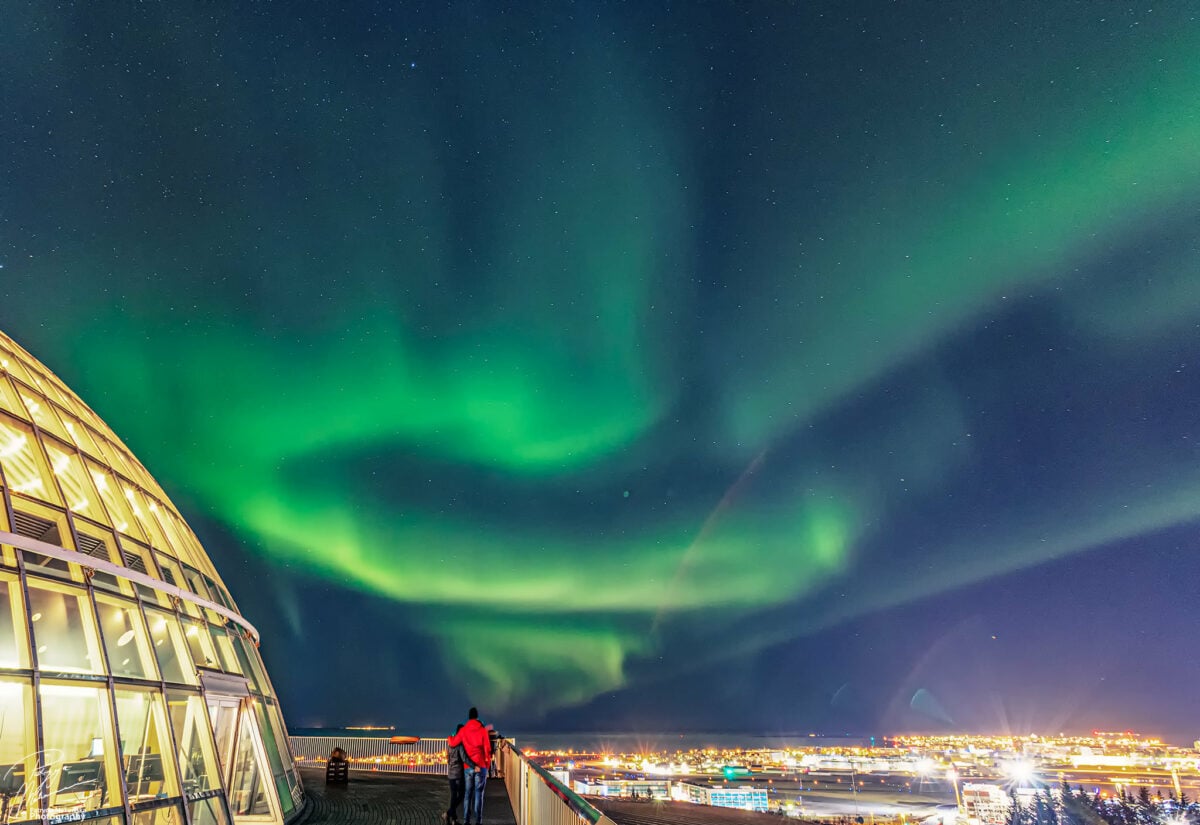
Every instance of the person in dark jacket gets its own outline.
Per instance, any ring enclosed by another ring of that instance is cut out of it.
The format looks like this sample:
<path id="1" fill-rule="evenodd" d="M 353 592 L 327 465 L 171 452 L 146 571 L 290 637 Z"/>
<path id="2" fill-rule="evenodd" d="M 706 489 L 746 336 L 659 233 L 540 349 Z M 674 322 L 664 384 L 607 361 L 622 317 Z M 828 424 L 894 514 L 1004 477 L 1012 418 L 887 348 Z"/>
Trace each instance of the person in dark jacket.
<path id="1" fill-rule="evenodd" d="M 491 744 L 487 731 L 478 718 L 478 710 L 472 706 L 469 711 L 467 724 L 447 743 L 451 746 L 462 745 L 466 756 L 464 763 L 464 789 L 465 793 L 464 812 L 464 825 L 482 825 L 482 809 L 488 772 L 492 759 Z"/>
<path id="2" fill-rule="evenodd" d="M 450 802 L 447 811 L 442 814 L 442 820 L 450 825 L 461 825 L 458 816 L 458 807 L 464 798 L 464 761 L 466 757 L 465 750 L 461 744 L 450 745 L 448 741 L 447 752 L 448 776 L 450 795 Z M 464 726 L 460 723 L 456 729 L 456 738 Z"/>

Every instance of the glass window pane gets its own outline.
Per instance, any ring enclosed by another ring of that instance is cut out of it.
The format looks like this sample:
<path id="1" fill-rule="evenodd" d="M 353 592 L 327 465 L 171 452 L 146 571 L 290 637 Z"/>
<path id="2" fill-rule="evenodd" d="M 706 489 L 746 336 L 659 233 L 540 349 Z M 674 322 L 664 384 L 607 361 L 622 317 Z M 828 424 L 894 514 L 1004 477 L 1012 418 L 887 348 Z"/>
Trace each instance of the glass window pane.
<path id="1" fill-rule="evenodd" d="M 200 696 L 176 691 L 168 691 L 167 697 L 180 769 L 182 774 L 184 795 L 189 795 L 222 787 L 212 731 L 205 708 L 205 704 Z"/>
<path id="2" fill-rule="evenodd" d="M 107 464 L 118 473 L 128 479 L 132 480 L 133 475 L 126 452 L 106 438 L 101 438 L 98 443 L 107 460 Z"/>
<path id="3" fill-rule="evenodd" d="M 241 671 L 246 677 L 252 690 L 264 693 L 268 693 L 268 687 L 260 669 L 250 643 L 235 631 L 230 631 L 229 636 L 241 666 Z"/>
<path id="4" fill-rule="evenodd" d="M 207 588 L 202 575 L 197 571 L 189 567 L 184 566 L 184 575 L 187 582 L 187 588 L 197 595 L 204 599 L 212 601 L 212 597 Z"/>
<path id="5" fill-rule="evenodd" d="M 281 804 L 283 816 L 287 816 L 294 807 L 292 800 L 290 787 L 285 772 L 286 748 L 281 751 L 279 747 L 279 740 L 266 707 L 261 701 L 251 700 L 258 721 L 269 766 L 273 776 L 277 794 Z"/>
<path id="6" fill-rule="evenodd" d="M 192 825 L 227 825 L 228 821 L 221 798 L 210 798 L 190 803 Z"/>
<path id="7" fill-rule="evenodd" d="M 90 474 L 103 502 L 112 525 L 117 531 L 141 540 L 145 540 L 140 527 L 135 523 L 127 501 L 120 490 L 118 479 L 109 471 L 89 461 L 88 466 Z"/>
<path id="8" fill-rule="evenodd" d="M 106 516 L 99 498 L 80 457 L 65 447 L 46 439 L 44 443 L 51 463 L 51 467 L 61 486 L 66 499 L 68 508 L 98 522 L 105 522 Z"/>
<path id="9" fill-rule="evenodd" d="M 8 378 L 0 372 L 0 408 L 7 412 L 12 413 L 23 419 L 26 415 L 25 409 L 19 400 L 16 392 Z M 0 359 L 3 359 L 3 352 L 0 350 Z"/>
<path id="10" fill-rule="evenodd" d="M 13 668 L 30 668 L 30 659 L 26 635 L 26 626 L 21 589 L 17 577 L 5 574 L 0 576 L 0 667 Z"/>
<path id="11" fill-rule="evenodd" d="M 190 620 L 184 620 L 184 633 L 193 662 L 196 666 L 215 669 L 219 669 L 216 650 L 204 623 L 200 621 Z"/>
<path id="12" fill-rule="evenodd" d="M 41 430 L 51 433 L 65 440 L 69 437 L 50 402 L 26 390 L 22 389 L 19 394 L 31 418 Z"/>
<path id="13" fill-rule="evenodd" d="M 168 682 L 197 684 L 197 676 L 190 660 L 178 620 L 173 614 L 168 614 L 157 610 L 147 609 L 146 616 L 153 648 L 163 679 Z"/>
<path id="14" fill-rule="evenodd" d="M 100 560 L 121 566 L 121 559 L 113 532 L 77 517 L 74 520 L 79 551 Z M 132 596 L 134 592 L 133 584 L 123 577 L 96 570 L 92 575 L 92 582 L 95 587 L 128 596 Z"/>
<path id="15" fill-rule="evenodd" d="M 150 544 L 158 550 L 168 550 L 169 546 L 160 524 L 150 511 L 148 503 L 140 490 L 122 481 L 121 487 L 134 517 L 148 538 Z"/>
<path id="16" fill-rule="evenodd" d="M 169 547 L 164 548 L 178 558 L 184 561 L 189 561 L 190 557 L 183 545 L 183 541 L 180 536 L 177 521 L 171 513 L 169 507 L 161 503 L 152 501 L 148 508 L 158 521 L 163 532 L 169 543 Z M 180 586 L 186 587 L 185 583 L 181 582 Z"/>
<path id="17" fill-rule="evenodd" d="M 39 776 L 35 728 L 32 715 L 34 705 L 31 685 L 27 682 L 13 679 L 0 679 L 0 719 L 4 720 L 0 734 L 0 794 L 7 798 L 8 813 L 6 821 L 19 821 L 39 817 L 40 801 L 37 782 L 29 782 L 26 778 Z"/>
<path id="18" fill-rule="evenodd" d="M 75 549 L 65 514 L 34 501 L 14 501 L 14 533 L 65 549 Z M 29 550 L 21 550 L 28 571 L 77 582 L 83 582 L 83 575 L 79 565 Z"/>
<path id="19" fill-rule="evenodd" d="M 241 674 L 240 666 L 227 633 L 224 629 L 209 625 L 209 629 L 213 643 L 217 651 L 221 669 L 227 672 Z"/>
<path id="20" fill-rule="evenodd" d="M 29 579 L 29 607 L 39 668 L 45 671 L 103 674 L 103 664 L 93 612 L 86 591 L 34 581 Z"/>
<path id="21" fill-rule="evenodd" d="M 132 825 L 183 825 L 182 807 L 178 805 L 170 805 L 142 811 L 135 811 L 132 816 Z"/>
<path id="22" fill-rule="evenodd" d="M 125 770 L 126 786 L 131 804 L 155 798 L 179 796 L 179 790 L 173 749 L 168 730 L 162 693 L 157 690 L 119 687 L 114 690 L 122 763 Z"/>
<path id="23" fill-rule="evenodd" d="M 43 682 L 39 690 L 50 805 L 49 816 L 53 817 L 72 812 L 94 810 L 120 804 L 119 795 L 120 785 L 117 773 L 117 752 L 107 691 L 103 687 L 57 684 Z"/>
<path id="24" fill-rule="evenodd" d="M 140 608 L 136 605 L 98 596 L 96 600 L 102 634 L 111 672 L 115 676 L 149 679 L 158 679 L 147 632 L 142 617 Z"/>
<path id="25" fill-rule="evenodd" d="M 60 416 L 63 420 L 65 428 L 72 442 L 81 450 L 94 458 L 101 458 L 100 452 L 91 436 L 90 431 L 76 418 L 60 412 Z"/>
<path id="26" fill-rule="evenodd" d="M 7 482 L 11 490 L 38 499 L 61 505 L 61 500 L 42 451 L 35 441 L 32 431 L 27 425 L 5 415 L 0 415 L 0 464 L 3 468 Z"/>
<path id="27" fill-rule="evenodd" d="M 254 714 L 244 705 L 239 717 L 237 742 L 230 790 L 229 803 L 234 816 L 247 815 L 270 815 L 271 811 L 267 795 L 270 778 L 259 761 L 254 744 Z"/>
<path id="28" fill-rule="evenodd" d="M 24 358 L 19 354 L 21 349 L 9 340 L 8 345 L 0 349 L 0 368 L 32 386 L 33 379 L 24 363 Z"/>

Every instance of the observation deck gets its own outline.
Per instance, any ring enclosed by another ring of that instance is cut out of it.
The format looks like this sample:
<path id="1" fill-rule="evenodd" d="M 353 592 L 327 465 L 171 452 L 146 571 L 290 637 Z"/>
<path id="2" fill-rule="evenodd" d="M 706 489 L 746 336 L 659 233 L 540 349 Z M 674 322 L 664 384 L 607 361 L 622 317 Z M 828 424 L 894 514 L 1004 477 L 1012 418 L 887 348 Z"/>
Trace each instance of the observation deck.
<path id="1" fill-rule="evenodd" d="M 301 772 L 310 809 L 302 825 L 441 825 L 441 815 L 448 806 L 448 783 L 445 776 L 354 771 L 347 786 L 325 785 L 323 769 L 302 767 Z M 486 784 L 484 810 L 484 825 L 517 825 L 504 781 L 493 779 Z"/>

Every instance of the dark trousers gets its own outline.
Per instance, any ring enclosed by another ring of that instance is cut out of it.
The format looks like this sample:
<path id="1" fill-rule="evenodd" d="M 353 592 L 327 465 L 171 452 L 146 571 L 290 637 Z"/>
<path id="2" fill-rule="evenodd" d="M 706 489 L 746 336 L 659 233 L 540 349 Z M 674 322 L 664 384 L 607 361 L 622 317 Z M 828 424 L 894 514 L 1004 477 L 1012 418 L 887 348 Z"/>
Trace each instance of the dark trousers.
<path id="1" fill-rule="evenodd" d="M 465 790 L 465 780 L 461 777 L 449 779 L 450 793 L 450 802 L 446 814 L 447 821 L 453 823 L 459 821 L 458 812 L 458 806 L 463 802 Z"/>

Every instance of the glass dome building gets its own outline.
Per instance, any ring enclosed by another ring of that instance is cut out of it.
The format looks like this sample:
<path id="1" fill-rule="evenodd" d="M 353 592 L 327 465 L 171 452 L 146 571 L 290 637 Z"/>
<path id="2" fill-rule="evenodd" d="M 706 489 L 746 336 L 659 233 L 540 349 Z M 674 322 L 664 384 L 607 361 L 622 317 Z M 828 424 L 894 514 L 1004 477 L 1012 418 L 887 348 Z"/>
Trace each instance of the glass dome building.
<path id="1" fill-rule="evenodd" d="M 0 332 L 0 821 L 0 825 L 26 822 L 59 823 L 93 820 L 100 825 L 213 825 L 282 823 L 297 814 L 302 795 L 279 706 L 257 650 L 258 632 L 241 615 L 201 545 L 154 479 L 97 415 L 44 366 Z"/>

